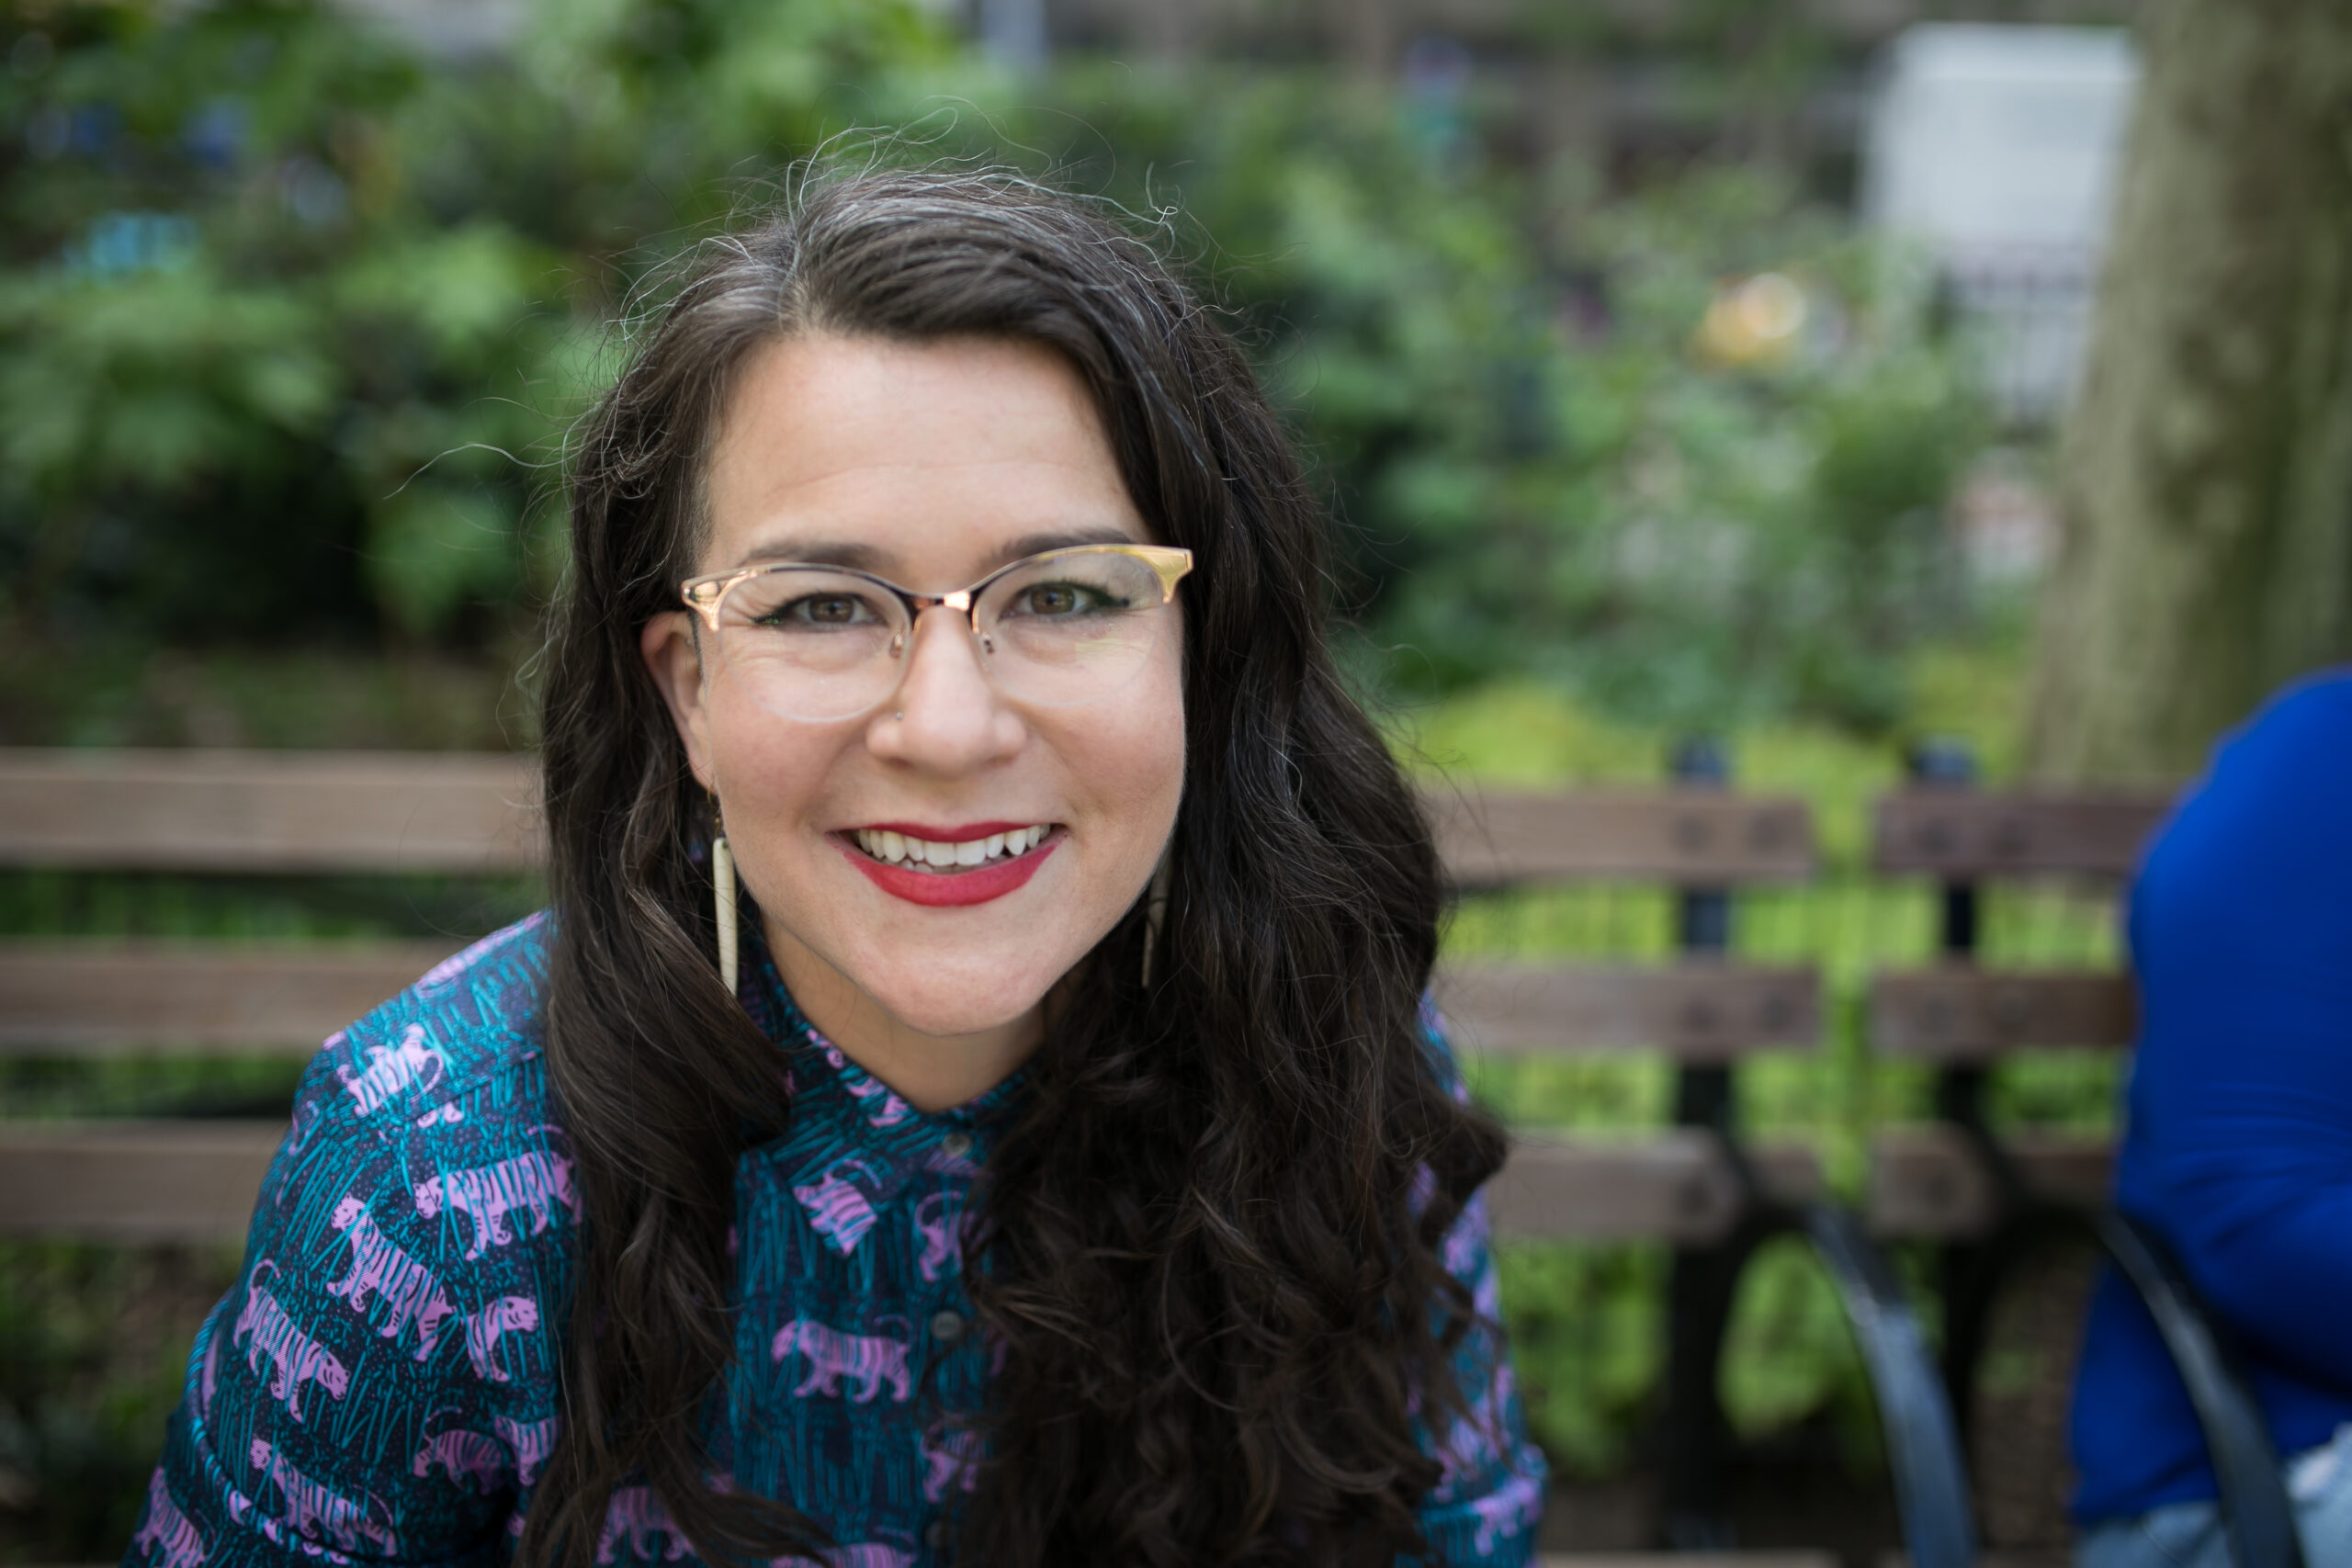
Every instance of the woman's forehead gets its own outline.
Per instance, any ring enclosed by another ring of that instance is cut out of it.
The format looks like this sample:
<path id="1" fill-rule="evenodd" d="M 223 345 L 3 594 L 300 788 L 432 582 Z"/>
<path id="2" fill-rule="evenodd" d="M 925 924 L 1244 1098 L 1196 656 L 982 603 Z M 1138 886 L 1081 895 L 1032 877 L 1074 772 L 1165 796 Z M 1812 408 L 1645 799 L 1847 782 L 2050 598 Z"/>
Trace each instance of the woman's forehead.
<path id="1" fill-rule="evenodd" d="M 1060 544 L 1147 538 L 1085 384 L 1059 354 L 1019 340 L 961 338 L 918 344 L 807 333 L 763 346 L 746 365 L 722 421 L 709 467 L 704 570 L 723 570 L 753 559 L 817 559 L 883 572 L 925 568 L 965 570 Z"/>

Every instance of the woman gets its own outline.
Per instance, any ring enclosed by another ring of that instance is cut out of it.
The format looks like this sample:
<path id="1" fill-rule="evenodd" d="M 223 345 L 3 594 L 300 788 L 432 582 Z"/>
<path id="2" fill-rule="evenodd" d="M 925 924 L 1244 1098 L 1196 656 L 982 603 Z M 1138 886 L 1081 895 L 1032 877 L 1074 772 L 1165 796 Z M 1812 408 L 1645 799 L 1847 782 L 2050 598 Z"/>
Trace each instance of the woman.
<path id="1" fill-rule="evenodd" d="M 326 1552 L 403 1561 L 970 1562 L 1522 1562 L 1531 1550 L 1543 1465 L 1521 1433 L 1476 1192 L 1501 1156 L 1421 1012 L 1439 900 L 1430 831 L 1323 646 L 1317 516 L 1278 423 L 1228 340 L 1141 244 L 1080 205 L 1007 177 L 888 173 L 811 183 L 766 227 L 711 248 L 583 431 L 572 489 L 572 572 L 548 669 L 544 751 L 554 908 L 471 949 L 327 1044 L 260 1199 L 243 1279 L 204 1328 L 131 1560 L 184 1568 Z"/>

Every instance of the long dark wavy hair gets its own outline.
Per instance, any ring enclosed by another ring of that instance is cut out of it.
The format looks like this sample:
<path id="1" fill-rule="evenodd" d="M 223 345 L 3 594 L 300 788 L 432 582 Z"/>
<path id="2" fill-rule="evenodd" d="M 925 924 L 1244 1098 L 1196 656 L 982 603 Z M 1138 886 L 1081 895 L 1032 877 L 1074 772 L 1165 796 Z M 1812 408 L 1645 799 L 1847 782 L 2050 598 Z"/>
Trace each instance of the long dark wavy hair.
<path id="1" fill-rule="evenodd" d="M 1420 1545 L 1414 1510 L 1440 1473 L 1414 1437 L 1464 1408 L 1446 1351 L 1475 1309 L 1439 1259 L 1440 1240 L 1503 1153 L 1496 1126 L 1450 1094 L 1416 1016 L 1434 955 L 1441 890 L 1430 829 L 1374 728 L 1346 691 L 1326 648 L 1321 512 L 1249 366 L 1211 314 L 1114 212 L 1005 174 L 965 171 L 808 173 L 759 226 L 706 246 L 580 435 L 571 487 L 571 573 L 547 666 L 543 741 L 557 936 L 545 1011 L 546 1053 L 588 1216 L 563 1356 L 564 1428 L 526 1523 L 522 1559 L 587 1568 L 613 1486 L 643 1478 L 707 1561 L 820 1552 L 823 1521 L 711 1483 L 699 1433 L 732 1348 L 728 1240 L 738 1156 L 788 1121 L 775 1051 L 718 980 L 704 842 L 709 809 L 639 651 L 640 630 L 696 568 L 702 466 L 735 377 L 750 352 L 786 334 L 818 331 L 919 343 L 973 333 L 1049 344 L 1084 378 L 1141 517 L 1197 562 L 1182 590 L 1188 767 L 1151 980 L 1143 980 L 1150 922 L 1139 904 L 1068 979 L 966 1242 L 966 1281 L 1003 1356 L 978 1432 L 985 1459 L 958 1521 L 957 1558 L 999 1568 L 1046 1563 L 1380 1562 Z"/>

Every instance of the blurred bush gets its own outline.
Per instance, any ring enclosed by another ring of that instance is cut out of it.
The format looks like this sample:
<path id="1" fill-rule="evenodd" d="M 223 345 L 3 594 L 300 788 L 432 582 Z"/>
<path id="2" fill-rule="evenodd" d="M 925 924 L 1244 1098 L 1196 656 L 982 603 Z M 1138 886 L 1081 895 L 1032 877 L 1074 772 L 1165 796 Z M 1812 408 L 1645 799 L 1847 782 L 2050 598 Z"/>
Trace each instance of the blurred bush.
<path id="1" fill-rule="evenodd" d="M 611 321 L 658 263 L 764 191 L 775 174 L 848 126 L 903 128 L 837 142 L 845 156 L 1012 160 L 1118 201 L 1164 235 L 1230 307 L 1349 525 L 1342 592 L 1366 628 L 1357 663 L 1397 693 L 1442 693 L 1508 672 L 1564 680 L 1622 716 L 1690 726 L 1801 711 L 1870 731 L 1896 721 L 1908 654 L 1966 627 L 1972 613 L 1939 509 L 1986 427 L 1957 348 L 1937 335 L 1919 269 L 1868 248 L 1767 172 L 1706 167 L 1608 198 L 1584 171 L 1486 159 L 1475 84 L 1424 63 L 1396 91 L 1310 68 L 1151 71 L 1078 60 L 1040 79 L 989 72 L 909 0 L 616 0 L 542 6 L 510 51 L 464 59 L 427 59 L 314 3 L 245 0 L 199 6 L 17 4 L 0 85 L 0 556 L 10 637 L 46 649 L 225 645 L 472 649 L 515 660 L 560 567 L 560 438 L 612 358 Z M 60 682 L 55 661 L 17 659 L 0 668 Z"/>
<path id="2" fill-rule="evenodd" d="M 546 592 L 560 559 L 550 517 L 560 434 L 594 377 L 602 323 L 667 244 L 710 224 L 738 167 L 779 165 L 847 118 L 846 87 L 885 63 L 944 56 L 947 44 L 911 6 L 859 0 L 550 6 L 514 52 L 465 61 L 428 60 L 320 5 L 231 0 L 220 5 L 18 5 L 0 91 L 8 150 L 0 186 L 0 566 L 19 634 L 73 641 L 478 644 L 495 637 Z"/>

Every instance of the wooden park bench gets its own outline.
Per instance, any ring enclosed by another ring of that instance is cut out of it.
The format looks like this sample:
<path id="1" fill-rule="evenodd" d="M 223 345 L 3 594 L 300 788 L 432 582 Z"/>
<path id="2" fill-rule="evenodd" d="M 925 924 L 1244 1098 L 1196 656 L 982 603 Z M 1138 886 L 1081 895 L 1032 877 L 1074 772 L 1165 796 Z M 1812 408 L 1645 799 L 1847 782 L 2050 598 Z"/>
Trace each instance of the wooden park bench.
<path id="1" fill-rule="evenodd" d="M 1669 1528 L 1678 1546 L 1718 1546 L 1726 1429 L 1715 1392 L 1722 1342 L 1740 1270 L 1761 1240 L 1792 1230 L 1813 1240 L 1844 1300 L 1877 1392 L 1912 1560 L 1923 1568 L 1962 1568 L 1973 1555 L 1954 1426 L 1905 1296 L 1852 1216 L 1823 1201 L 1819 1163 L 1801 1145 L 1753 1146 L 1736 1126 L 1736 1067 L 1754 1052 L 1813 1047 L 1823 1028 L 1819 976 L 1809 968 L 1749 968 L 1729 957 L 1736 888 L 1809 877 L 1815 859 L 1810 812 L 1801 799 L 1741 795 L 1724 787 L 1719 754 L 1695 750 L 1675 788 L 1539 795 L 1434 791 L 1430 799 L 1450 881 L 1464 893 L 1557 882 L 1664 885 L 1677 890 L 1682 951 L 1668 965 L 1449 964 L 1435 987 L 1465 1050 L 1490 1055 L 1649 1048 L 1678 1064 L 1677 1125 L 1650 1134 L 1603 1138 L 1521 1137 L 1489 1193 L 1493 1217 L 1506 1237 L 1662 1241 L 1675 1247 L 1668 1404 Z M 388 872 L 489 877 L 535 871 L 540 861 L 531 761 L 515 757 L 0 751 L 0 866 L 295 877 Z M 0 944 L 0 1051 L 56 1057 L 168 1051 L 311 1055 L 323 1038 L 399 991 L 478 931 L 435 942 L 298 943 L 12 942 Z M 277 1121 L 0 1122 L 0 1233 L 135 1242 L 236 1242 L 284 1126 Z M 1748 1568 L 1823 1568 L 1817 1556 L 1753 1554 Z"/>
<path id="2" fill-rule="evenodd" d="M 2120 893 L 2170 801 L 2152 793 L 1977 792 L 1969 757 L 1956 748 L 1930 745 L 1915 756 L 1913 785 L 1877 803 L 1871 863 L 1881 875 L 1931 878 L 1939 890 L 1939 962 L 1930 967 L 1873 976 L 1866 1025 L 1872 1050 L 1936 1068 L 1935 1122 L 1879 1133 L 1871 1147 L 1869 1216 L 1874 1233 L 1939 1242 L 1948 1400 L 1964 1427 L 2000 1288 L 2018 1264 L 2057 1235 L 2088 1236 L 2148 1306 L 2196 1407 L 2220 1478 L 2222 1509 L 2237 1568 L 2292 1568 L 2301 1561 L 2290 1506 L 2267 1428 L 2220 1325 L 2154 1231 L 2111 1208 L 2113 1149 L 2108 1138 L 1995 1131 L 1987 1113 L 1989 1077 L 2008 1055 L 2051 1047 L 2128 1051 L 2136 1035 L 2135 993 L 2125 971 L 1996 970 L 1978 963 L 1982 893 L 1986 883 L 2061 879 Z"/>
<path id="3" fill-rule="evenodd" d="M 1663 884 L 1676 890 L 1679 963 L 1655 967 L 1448 963 L 1436 978 L 1437 998 L 1465 1049 L 1485 1054 L 1652 1048 L 1677 1064 L 1676 1126 L 1636 1141 L 1518 1136 L 1509 1166 L 1489 1190 L 1494 1223 L 1504 1236 L 1669 1241 L 1676 1248 L 1668 1306 L 1665 1495 L 1668 1544 L 1690 1551 L 1728 1545 L 1723 1495 L 1728 1434 L 1717 1391 L 1722 1348 L 1740 1274 L 1759 1245 L 1792 1233 L 1809 1240 L 1838 1292 L 1871 1375 L 1911 1560 L 1923 1566 L 1973 1562 L 1973 1538 L 1956 1430 L 1904 1292 L 1853 1216 L 1824 1199 L 1821 1168 L 1809 1148 L 1752 1145 L 1739 1128 L 1736 1066 L 1756 1052 L 1816 1047 L 1822 1032 L 1821 979 L 1815 969 L 1747 967 L 1730 958 L 1737 887 L 1809 879 L 1816 859 L 1810 808 L 1802 799 L 1732 794 L 1722 751 L 1700 743 L 1678 752 L 1675 787 L 1641 791 L 1434 797 L 1441 852 L 1458 891 L 1561 882 Z"/>
<path id="4" fill-rule="evenodd" d="M 0 866 L 81 871 L 294 875 L 353 873 L 510 874 L 535 868 L 540 857 L 526 759 L 391 754 L 14 751 L 0 751 Z M 307 1060 L 324 1038 L 407 987 L 472 932 L 445 942 L 284 944 L 15 941 L 0 943 L 0 1050 L 15 1055 L 84 1056 L 142 1053 L 279 1054 Z M 285 1129 L 276 1121 L 21 1122 L 0 1128 L 0 1234 L 54 1235 L 126 1242 L 234 1242 L 243 1236 L 260 1179 Z"/>

